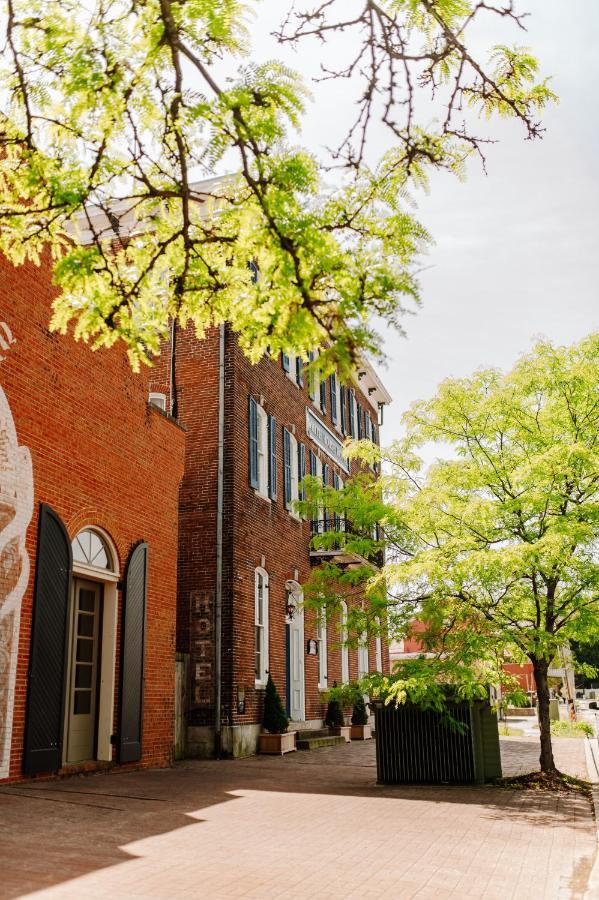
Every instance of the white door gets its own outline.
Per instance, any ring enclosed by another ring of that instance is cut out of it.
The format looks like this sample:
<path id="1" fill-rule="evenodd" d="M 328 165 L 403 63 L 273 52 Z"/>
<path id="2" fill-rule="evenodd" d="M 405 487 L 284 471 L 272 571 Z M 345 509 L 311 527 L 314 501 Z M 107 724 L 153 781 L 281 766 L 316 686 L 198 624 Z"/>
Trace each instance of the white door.
<path id="1" fill-rule="evenodd" d="M 101 584 L 77 579 L 74 585 L 74 597 L 70 655 L 70 678 L 68 699 L 67 732 L 67 749 L 66 760 L 70 763 L 92 760 L 95 754 L 96 703 L 98 676 L 98 649 L 100 629 Z"/>
<path id="2" fill-rule="evenodd" d="M 296 607 L 295 611 L 289 622 L 289 650 L 290 654 L 289 665 L 290 689 L 290 716 L 293 721 L 305 721 L 305 696 L 304 673 L 304 619 L 303 610 Z"/>

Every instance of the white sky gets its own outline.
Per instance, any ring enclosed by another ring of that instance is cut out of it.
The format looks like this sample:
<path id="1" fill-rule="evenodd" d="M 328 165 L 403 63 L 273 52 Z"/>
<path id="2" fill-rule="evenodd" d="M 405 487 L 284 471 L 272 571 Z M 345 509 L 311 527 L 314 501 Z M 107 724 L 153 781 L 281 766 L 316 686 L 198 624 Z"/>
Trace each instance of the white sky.
<path id="1" fill-rule="evenodd" d="M 464 376 L 480 366 L 509 367 L 538 334 L 568 344 L 599 327 L 599 49 L 599 0 L 519 0 L 519 9 L 530 12 L 527 35 L 510 30 L 511 42 L 532 46 L 561 101 L 543 116 L 547 131 L 542 141 L 525 141 L 522 130 L 513 123 L 500 123 L 492 132 L 500 141 L 488 150 L 487 175 L 473 162 L 465 184 L 446 174 L 436 175 L 429 195 L 419 194 L 417 215 L 437 242 L 428 255 L 421 278 L 423 306 L 416 316 L 405 318 L 407 340 L 393 334 L 387 341 L 388 367 L 381 374 L 395 401 L 385 417 L 384 442 L 400 434 L 400 416 L 413 400 L 433 395 L 436 385 L 447 376 Z M 304 128 L 303 142 L 317 153 L 319 145 L 335 142 L 332 133 L 352 116 L 346 82 L 313 87 L 314 96 Z M 280 47 L 269 37 L 288 5 L 286 0 L 264 0 L 252 29 L 255 59 L 283 58 L 308 77 L 314 73 L 315 47 L 304 46 L 300 56 Z M 343 44 L 326 49 L 327 60 L 333 62 L 343 50 Z M 387 140 L 381 125 L 377 128 L 371 148 Z M 482 33 L 476 37 L 489 45 L 505 37 Z M 316 3 L 305 0 L 299 6 L 310 7 Z"/>

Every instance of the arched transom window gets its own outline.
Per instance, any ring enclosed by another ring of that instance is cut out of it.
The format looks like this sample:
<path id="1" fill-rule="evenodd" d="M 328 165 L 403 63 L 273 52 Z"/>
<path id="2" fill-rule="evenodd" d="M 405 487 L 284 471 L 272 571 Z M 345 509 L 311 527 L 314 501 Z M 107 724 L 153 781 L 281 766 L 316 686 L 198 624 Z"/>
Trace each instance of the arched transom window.
<path id="1" fill-rule="evenodd" d="M 114 563 L 111 552 L 105 539 L 93 529 L 85 529 L 77 535 L 72 543 L 73 562 L 79 564 L 111 572 L 115 569 Z"/>

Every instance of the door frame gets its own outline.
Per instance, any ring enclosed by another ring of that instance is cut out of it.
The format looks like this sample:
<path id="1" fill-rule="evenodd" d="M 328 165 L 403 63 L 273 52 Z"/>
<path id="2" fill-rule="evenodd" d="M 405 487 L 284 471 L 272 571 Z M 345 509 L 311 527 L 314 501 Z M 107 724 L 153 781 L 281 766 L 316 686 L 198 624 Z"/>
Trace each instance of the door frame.
<path id="1" fill-rule="evenodd" d="M 101 677 L 102 655 L 104 590 L 102 581 L 74 575 L 71 585 L 70 607 L 67 637 L 67 661 L 64 719 L 63 750 L 63 764 L 72 765 L 97 759 L 99 708 Z M 76 664 L 74 651 L 75 647 L 77 608 L 77 587 L 87 583 L 99 586 L 97 618 L 96 679 L 94 687 L 93 728 L 92 754 L 89 760 L 73 762 L 68 759 L 69 734 L 71 723 L 71 711 L 73 699 L 73 684 L 74 668 Z"/>
<path id="2" fill-rule="evenodd" d="M 297 582 L 290 580 L 285 583 L 288 604 L 291 597 L 295 602 L 295 611 L 290 615 L 286 613 L 286 646 L 287 650 L 286 659 L 286 672 L 287 676 L 286 697 L 289 706 L 288 714 L 292 722 L 302 722 L 306 720 L 305 703 L 305 684 L 304 625 L 303 594 L 301 587 Z M 300 718 L 291 718 L 292 706 L 292 698 L 293 644 L 291 631 L 296 626 L 299 631 L 299 646 L 301 674 L 301 713 Z"/>
<path id="3" fill-rule="evenodd" d="M 120 576 L 118 568 L 118 555 L 111 539 L 106 532 L 94 525 L 81 527 L 77 533 L 88 528 L 98 533 L 110 548 L 114 570 L 101 570 L 79 563 L 73 563 L 70 594 L 68 645 L 68 658 L 65 682 L 65 697 L 63 723 L 63 749 L 62 764 L 67 766 L 68 706 L 68 698 L 70 694 L 70 685 L 72 636 L 72 625 L 74 612 L 75 580 L 80 579 L 102 583 L 103 589 L 103 596 L 98 666 L 98 692 L 96 710 L 96 739 L 95 760 L 111 762 L 113 758 L 113 734 L 116 681 L 116 654 L 119 605 L 118 598 L 118 584 Z"/>

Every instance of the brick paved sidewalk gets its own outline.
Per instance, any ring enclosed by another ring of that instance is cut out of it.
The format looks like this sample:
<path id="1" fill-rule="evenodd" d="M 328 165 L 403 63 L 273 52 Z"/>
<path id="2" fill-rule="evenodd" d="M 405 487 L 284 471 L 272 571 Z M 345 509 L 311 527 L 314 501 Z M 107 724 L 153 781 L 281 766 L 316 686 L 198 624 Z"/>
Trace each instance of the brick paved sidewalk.
<path id="1" fill-rule="evenodd" d="M 108 775 L 8 787 L 0 791 L 0 897 L 73 898 L 148 898 L 214 900 L 229 898 L 399 898 L 456 898 L 471 897 L 532 900 L 582 898 L 596 851 L 594 822 L 587 801 L 492 788 L 390 788 L 375 785 L 374 746 L 372 742 L 283 757 L 219 762 L 185 762 L 170 770 Z M 507 754 L 530 752 L 526 747 L 516 751 L 510 743 Z"/>

